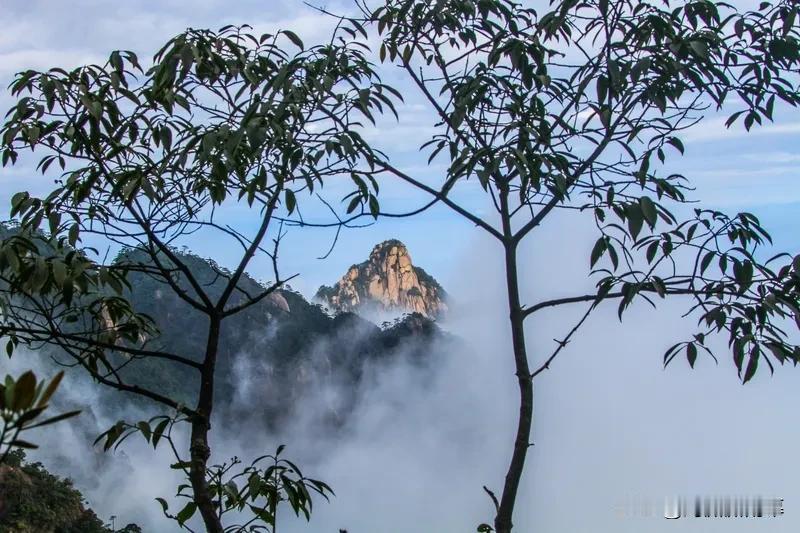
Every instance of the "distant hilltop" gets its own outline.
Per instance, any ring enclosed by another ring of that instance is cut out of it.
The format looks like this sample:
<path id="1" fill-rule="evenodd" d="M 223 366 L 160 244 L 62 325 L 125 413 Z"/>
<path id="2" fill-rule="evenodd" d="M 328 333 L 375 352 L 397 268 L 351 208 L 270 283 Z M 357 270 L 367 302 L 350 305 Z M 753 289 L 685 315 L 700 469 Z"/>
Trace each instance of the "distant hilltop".
<path id="1" fill-rule="evenodd" d="M 411 257 L 406 246 L 398 240 L 392 239 L 375 245 L 367 261 L 351 266 L 343 277 L 334 285 L 320 287 L 313 299 L 335 312 L 350 311 L 360 313 L 396 314 L 407 312 L 415 312 L 429 318 L 440 318 L 447 310 L 447 294 L 438 282 L 421 268 L 413 265 Z"/>

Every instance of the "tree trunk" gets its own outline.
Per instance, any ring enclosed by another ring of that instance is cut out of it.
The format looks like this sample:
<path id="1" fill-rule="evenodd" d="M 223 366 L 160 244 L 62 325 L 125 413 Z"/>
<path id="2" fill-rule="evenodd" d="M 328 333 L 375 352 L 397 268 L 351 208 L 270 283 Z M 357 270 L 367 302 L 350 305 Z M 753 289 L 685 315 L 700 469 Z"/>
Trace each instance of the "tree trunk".
<path id="1" fill-rule="evenodd" d="M 520 397 L 518 424 L 513 450 L 495 520 L 495 530 L 499 533 L 510 533 L 513 526 L 512 518 L 518 490 L 530 442 L 533 408 L 533 385 L 525 347 L 524 318 L 520 302 L 519 285 L 517 266 L 517 243 L 510 238 L 504 243 L 505 253 L 505 265 L 513 350 Z M 504 232 L 509 238 L 511 234 L 510 222 L 504 224 Z"/>
<path id="2" fill-rule="evenodd" d="M 208 443 L 208 436 L 213 405 L 214 381 L 214 375 L 220 331 L 220 318 L 211 315 L 210 320 L 206 354 L 201 375 L 201 383 L 197 408 L 199 415 L 192 423 L 190 447 L 190 463 L 189 476 L 194 495 L 194 499 L 208 533 L 224 533 L 223 526 L 214 506 L 213 500 L 206 479 L 207 463 L 211 453 Z"/>
<path id="3" fill-rule="evenodd" d="M 194 500 L 200 513 L 208 533 L 223 533 L 223 527 L 214 507 L 213 502 L 205 476 L 208 459 L 210 455 L 210 450 L 207 439 L 208 425 L 205 421 L 196 421 L 192 425 L 190 452 L 191 456 L 191 463 L 189 476 L 194 494 Z"/>

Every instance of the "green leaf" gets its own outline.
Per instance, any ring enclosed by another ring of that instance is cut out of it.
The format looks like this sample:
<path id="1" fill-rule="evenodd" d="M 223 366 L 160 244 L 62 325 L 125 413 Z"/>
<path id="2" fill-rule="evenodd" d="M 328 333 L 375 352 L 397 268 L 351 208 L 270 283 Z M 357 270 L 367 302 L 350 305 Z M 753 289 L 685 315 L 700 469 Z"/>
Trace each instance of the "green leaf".
<path id="1" fill-rule="evenodd" d="M 17 411 L 25 410 L 31 406 L 35 397 L 36 389 L 36 378 L 32 371 L 27 371 L 18 379 L 14 388 L 14 396 L 11 405 L 12 410 Z"/>
<path id="2" fill-rule="evenodd" d="M 26 427 L 26 429 L 31 429 L 48 425 L 77 416 L 82 412 L 79 410 L 73 410 L 47 419 L 43 421 Z"/>
<path id="3" fill-rule="evenodd" d="M 608 250 L 609 256 L 611 260 L 614 270 L 618 269 L 619 264 L 619 260 L 618 255 L 614 246 L 610 244 L 609 243 Z"/>
<path id="4" fill-rule="evenodd" d="M 357 195 L 352 198 L 347 207 L 346 212 L 348 214 L 352 213 L 361 203 L 361 197 Z"/>
<path id="5" fill-rule="evenodd" d="M 646 258 L 649 264 L 653 262 L 658 251 L 659 245 L 659 241 L 655 240 L 647 247 L 646 254 Z"/>
<path id="6" fill-rule="evenodd" d="M 403 61 L 404 63 L 408 63 L 410 60 L 413 52 L 413 48 L 411 46 L 407 45 L 406 45 L 403 51 L 402 55 Z"/>
<path id="7" fill-rule="evenodd" d="M 161 506 L 164 513 L 168 512 L 168 504 L 165 499 L 160 497 L 156 497 L 155 500 L 158 501 Z"/>
<path id="8" fill-rule="evenodd" d="M 370 195 L 368 201 L 370 212 L 374 219 L 378 218 L 380 212 L 380 208 L 378 200 L 376 196 Z"/>
<path id="9" fill-rule="evenodd" d="M 704 274 L 707 269 L 710 265 L 711 262 L 715 256 L 715 253 L 712 251 L 708 251 L 705 255 L 701 261 L 700 268 L 700 274 Z"/>
<path id="10" fill-rule="evenodd" d="M 68 241 L 71 246 L 75 246 L 77 242 L 79 237 L 79 233 L 80 229 L 78 224 L 73 224 L 70 228 L 68 232 Z"/>
<path id="11" fill-rule="evenodd" d="M 152 438 L 152 444 L 155 450 L 159 442 L 162 437 L 165 430 L 170 421 L 169 419 L 163 419 L 160 423 L 156 425 L 153 431 Z"/>
<path id="12" fill-rule="evenodd" d="M 752 350 L 745 373 L 743 380 L 743 383 L 747 383 L 756 373 L 760 356 L 760 353 L 756 347 Z"/>
<path id="13" fill-rule="evenodd" d="M 708 59 L 708 54 L 709 50 L 706 42 L 698 40 L 693 40 L 689 42 L 689 45 L 695 53 L 703 59 Z"/>
<path id="14" fill-rule="evenodd" d="M 248 506 L 253 514 L 257 516 L 259 520 L 260 520 L 269 525 L 274 525 L 274 516 L 265 508 L 259 507 L 249 504 Z"/>
<path id="15" fill-rule="evenodd" d="M 16 193 L 12 196 L 11 203 L 12 209 L 11 207 L 10 216 L 15 216 L 18 212 L 24 203 L 29 197 L 29 193 L 24 191 Z"/>
<path id="16" fill-rule="evenodd" d="M 648 196 L 644 196 L 639 199 L 640 206 L 644 217 L 648 224 L 651 228 L 655 226 L 657 219 L 657 210 L 655 204 Z"/>
<path id="17" fill-rule="evenodd" d="M 292 42 L 294 44 L 301 50 L 305 48 L 302 40 L 293 32 L 289 30 L 284 30 L 280 33 L 282 33 L 288 37 Z"/>
<path id="18" fill-rule="evenodd" d="M 592 250 L 590 258 L 590 267 L 593 267 L 595 264 L 605 252 L 607 248 L 607 243 L 605 237 L 600 237 L 596 242 Z"/>
<path id="19" fill-rule="evenodd" d="M 167 125 L 163 125 L 160 131 L 160 137 L 163 147 L 165 151 L 169 151 L 172 146 L 172 131 Z"/>
<path id="20" fill-rule="evenodd" d="M 675 137 L 670 137 L 667 141 L 667 143 L 675 147 L 681 154 L 685 154 L 685 148 L 682 142 L 679 138 Z"/>
<path id="21" fill-rule="evenodd" d="M 637 62 L 631 70 L 631 79 L 635 82 L 639 80 L 643 74 L 645 74 L 649 69 L 652 61 L 648 58 L 643 58 L 637 61 Z"/>
<path id="22" fill-rule="evenodd" d="M 58 387 L 64 375 L 64 371 L 60 371 L 49 383 L 46 388 L 44 392 L 37 403 L 37 407 L 41 407 L 47 404 L 54 393 Z"/>
<path id="23" fill-rule="evenodd" d="M 748 260 L 740 261 L 736 261 L 733 268 L 735 281 L 740 285 L 740 292 L 746 291 L 752 283 L 753 277 L 753 266 L 752 262 Z"/>
<path id="24" fill-rule="evenodd" d="M 10 447 L 16 447 L 28 449 L 37 449 L 38 445 L 19 439 L 14 440 L 10 442 Z"/>
<path id="25" fill-rule="evenodd" d="M 697 358 L 697 349 L 694 343 L 688 343 L 686 347 L 687 360 L 693 369 Z"/>
<path id="26" fill-rule="evenodd" d="M 608 92 L 608 80 L 605 76 L 601 75 L 597 77 L 596 87 L 598 102 L 602 103 L 606 101 L 607 96 Z"/>
<path id="27" fill-rule="evenodd" d="M 290 189 L 285 189 L 285 196 L 286 208 L 289 214 L 293 213 L 296 207 L 296 198 L 294 192 Z"/>
<path id="28" fill-rule="evenodd" d="M 175 516 L 179 524 L 182 525 L 193 516 L 197 508 L 196 502 L 188 502 L 180 512 Z"/>
<path id="29" fill-rule="evenodd" d="M 13 377 L 8 374 L 5 378 L 4 385 L 2 390 L 3 394 L 3 405 L 7 408 L 11 409 L 14 399 L 14 393 L 15 383 Z"/>
<path id="30" fill-rule="evenodd" d="M 56 283 L 59 287 L 63 286 L 65 279 L 66 281 L 67 270 L 66 266 L 63 262 L 56 260 L 52 264 L 53 277 Z"/>
<path id="31" fill-rule="evenodd" d="M 141 421 L 136 424 L 138 428 L 146 440 L 150 442 L 151 433 L 152 433 L 150 426 L 147 422 Z"/>
<path id="32" fill-rule="evenodd" d="M 642 209 L 636 204 L 629 205 L 627 210 L 628 222 L 628 227 L 630 235 L 635 239 L 637 238 L 642 228 L 644 220 Z"/>
<path id="33" fill-rule="evenodd" d="M 654 289 L 658 295 L 663 299 L 666 295 L 666 287 L 663 280 L 657 276 L 653 276 L 651 282 Z"/>

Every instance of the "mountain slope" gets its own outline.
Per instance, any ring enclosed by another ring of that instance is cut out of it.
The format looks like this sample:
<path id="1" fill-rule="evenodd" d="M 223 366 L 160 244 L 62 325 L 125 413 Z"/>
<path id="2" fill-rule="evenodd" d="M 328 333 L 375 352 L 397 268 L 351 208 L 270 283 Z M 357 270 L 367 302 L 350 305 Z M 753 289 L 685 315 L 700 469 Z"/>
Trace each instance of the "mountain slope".
<path id="1" fill-rule="evenodd" d="M 411 314 L 382 329 L 350 311 L 331 316 L 318 305 L 310 303 L 289 288 L 276 291 L 272 296 L 225 320 L 222 326 L 218 359 L 217 392 L 222 411 L 237 413 L 255 408 L 260 422 L 275 428 L 297 414 L 297 408 L 323 390 L 337 389 L 330 399 L 319 404 L 319 419 L 337 425 L 344 422 L 357 400 L 359 388 L 368 367 L 393 362 L 401 356 L 422 364 L 430 361 L 437 343 L 451 343 L 455 340 L 423 314 Z M 132 288 L 128 296 L 137 310 L 153 317 L 160 331 L 159 337 L 150 340 L 151 348 L 161 347 L 199 360 L 204 350 L 207 317 L 185 304 L 168 286 L 142 273 L 130 273 L 129 278 Z M 133 362 L 124 368 L 123 374 L 128 380 L 155 390 L 165 390 L 188 402 L 198 388 L 196 373 L 164 361 L 143 359 Z M 225 280 L 215 274 L 209 261 L 183 252 L 180 260 L 188 265 L 193 275 L 212 295 L 222 290 Z M 238 285 L 250 294 L 258 294 L 264 286 L 245 274 Z M 132 249 L 120 254 L 116 261 L 145 262 L 144 252 Z"/>
<path id="2" fill-rule="evenodd" d="M 333 317 L 318 304 L 309 303 L 303 296 L 285 287 L 223 321 L 220 336 L 216 378 L 217 412 L 239 418 L 243 412 L 258 417 L 253 422 L 266 427 L 277 428 L 307 408 L 307 401 L 315 401 L 316 415 L 321 422 L 342 425 L 356 404 L 365 378 L 376 367 L 402 360 L 423 366 L 435 360 L 437 354 L 456 351 L 444 346 L 456 342 L 455 338 L 443 332 L 428 316 L 441 306 L 444 290 L 422 270 L 412 268 L 414 283 L 425 291 L 423 313 L 409 314 L 382 328 L 352 312 L 344 311 Z M 208 317 L 182 300 L 163 279 L 147 273 L 148 268 L 137 268 L 127 274 L 130 290 L 125 293 L 135 310 L 153 317 L 158 334 L 147 339 L 147 349 L 155 351 L 162 350 L 200 361 L 205 353 Z M 197 373 L 194 369 L 156 358 L 129 358 L 120 354 L 108 353 L 109 358 L 123 364 L 119 373 L 126 383 L 161 392 L 181 403 L 193 404 L 199 386 Z M 172 250 L 213 300 L 221 294 L 227 281 L 224 270 L 212 261 L 184 251 Z M 108 411 L 116 411 L 130 406 L 154 408 L 153 404 L 137 396 L 100 388 L 108 399 L 103 402 Z M 264 290 L 264 285 L 245 273 L 228 303 L 231 308 L 244 301 L 244 294 L 256 295 Z M 375 247 L 387 249 L 387 254 L 379 254 L 399 271 L 405 263 L 402 243 L 391 242 Z M 114 262 L 148 266 L 151 257 L 141 249 L 130 248 L 120 252 Z M 41 365 L 54 366 L 52 358 L 68 363 L 71 359 L 52 347 L 39 350 Z M 192 295 L 190 284 L 182 273 L 176 272 L 172 281 Z M 9 236 L 16 230 L 0 226 L 0 236 Z M 169 259 L 161 256 L 159 263 L 169 265 Z M 320 391 L 332 392 L 320 400 Z"/>
<path id="3" fill-rule="evenodd" d="M 68 533 L 112 533 L 112 529 L 106 527 L 93 511 L 87 507 L 82 494 L 75 488 L 70 480 L 59 477 L 50 473 L 39 463 L 26 462 L 23 450 L 15 450 L 9 455 L 7 463 L 0 465 L 0 531 L 20 533 L 43 533 L 47 532 Z M 122 529 L 114 529 L 113 531 L 130 533 L 141 532 L 140 528 L 134 524 L 130 524 Z"/>

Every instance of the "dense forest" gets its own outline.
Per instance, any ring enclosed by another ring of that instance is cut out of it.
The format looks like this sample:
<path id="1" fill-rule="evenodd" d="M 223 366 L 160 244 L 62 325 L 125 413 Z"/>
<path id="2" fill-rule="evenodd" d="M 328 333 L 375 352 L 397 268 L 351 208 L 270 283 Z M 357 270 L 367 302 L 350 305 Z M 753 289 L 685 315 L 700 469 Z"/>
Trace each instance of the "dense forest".
<path id="1" fill-rule="evenodd" d="M 81 492 L 76 489 L 70 480 L 50 473 L 40 462 L 27 462 L 25 452 L 21 450 L 13 450 L 4 465 L 0 465 L 0 531 L 19 533 L 141 533 L 141 529 L 135 524 L 129 524 L 120 529 L 114 529 L 100 519 L 92 509 L 88 507 Z"/>

